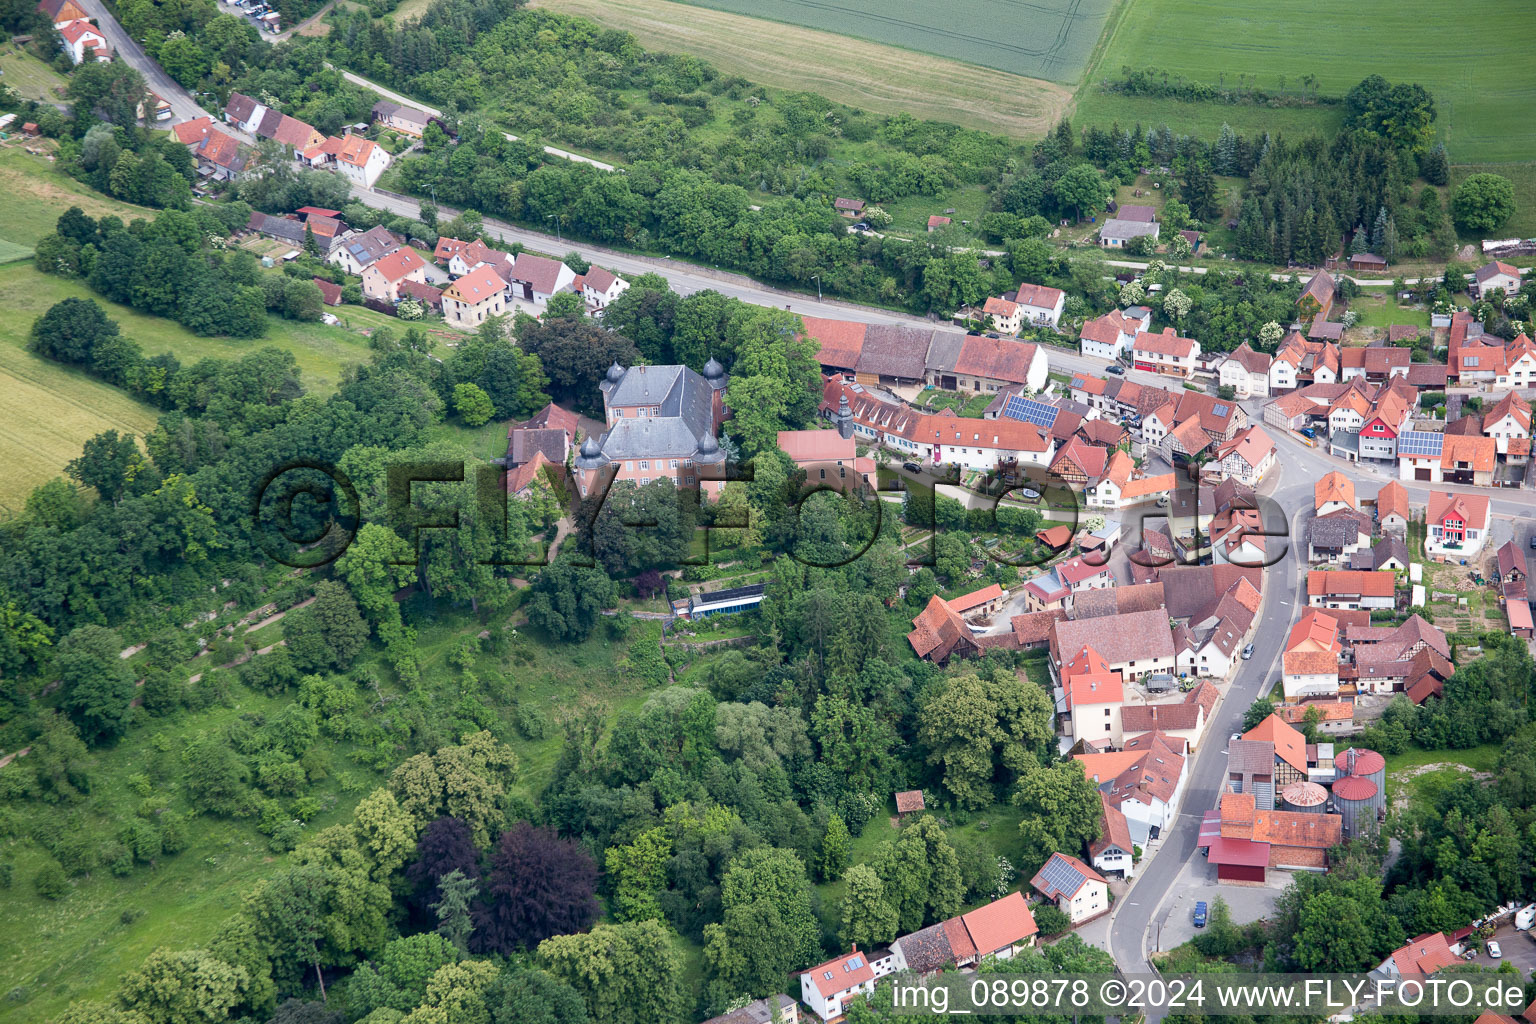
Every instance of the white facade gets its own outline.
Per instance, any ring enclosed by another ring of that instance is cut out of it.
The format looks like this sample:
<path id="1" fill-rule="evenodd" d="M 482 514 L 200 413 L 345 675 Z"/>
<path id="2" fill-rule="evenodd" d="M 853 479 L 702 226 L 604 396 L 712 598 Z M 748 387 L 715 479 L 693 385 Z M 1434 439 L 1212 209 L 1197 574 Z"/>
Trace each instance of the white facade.
<path id="1" fill-rule="evenodd" d="M 1265 397 L 1269 396 L 1269 381 L 1268 374 L 1264 372 L 1252 372 L 1237 359 L 1227 358 L 1218 365 L 1218 381 L 1220 385 L 1233 387 L 1238 398 Z"/>
<path id="2" fill-rule="evenodd" d="M 829 1021 L 841 1016 L 847 1005 L 855 996 L 872 994 L 875 987 L 875 979 L 870 977 L 860 982 L 838 990 L 824 997 L 812 976 L 813 971 L 807 971 L 801 974 L 801 999 L 819 1017 L 824 1021 Z M 824 969 L 828 971 L 836 971 L 833 963 L 813 970 Z"/>
<path id="3" fill-rule="evenodd" d="M 1494 439 L 1496 443 L 1496 449 L 1499 454 L 1508 454 L 1510 439 L 1528 439 L 1530 434 L 1523 424 L 1511 414 L 1507 414 L 1499 420 L 1484 425 L 1484 435 Z"/>
<path id="4" fill-rule="evenodd" d="M 1086 879 L 1076 894 L 1069 898 L 1064 894 L 1058 897 L 1056 901 L 1058 908 L 1064 912 L 1074 925 L 1106 911 L 1110 908 L 1107 884 L 1091 879 Z"/>
<path id="5" fill-rule="evenodd" d="M 1133 850 L 1121 850 L 1119 846 L 1112 843 L 1097 855 L 1092 858 L 1092 866 L 1101 873 L 1119 871 L 1127 879 L 1132 878 L 1134 871 Z"/>
<path id="6" fill-rule="evenodd" d="M 615 276 L 606 289 L 600 290 L 594 287 L 589 277 L 584 280 L 583 289 L 583 296 L 588 304 L 598 309 L 604 308 L 630 287 L 628 282 Z"/>
<path id="7" fill-rule="evenodd" d="M 338 159 L 335 164 L 346 178 L 370 190 L 391 162 L 390 153 L 371 141 L 366 149 L 366 156 L 360 155 L 362 163 L 344 159 Z"/>
<path id="8" fill-rule="evenodd" d="M 1536 387 L 1536 352 L 1524 351 L 1516 358 L 1508 361 L 1505 371 L 1496 378 L 1496 386 L 1526 389 Z"/>
<path id="9" fill-rule="evenodd" d="M 1330 673 L 1311 673 L 1301 674 L 1283 673 L 1282 678 L 1283 693 L 1288 700 L 1293 701 L 1300 698 L 1321 696 L 1336 697 L 1339 691 L 1339 679 L 1337 671 Z"/>

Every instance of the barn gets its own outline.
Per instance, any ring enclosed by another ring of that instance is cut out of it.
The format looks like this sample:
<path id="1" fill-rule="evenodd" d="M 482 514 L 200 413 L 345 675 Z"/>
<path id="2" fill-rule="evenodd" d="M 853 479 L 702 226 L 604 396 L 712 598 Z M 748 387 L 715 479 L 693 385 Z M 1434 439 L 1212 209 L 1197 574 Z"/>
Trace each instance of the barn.
<path id="1" fill-rule="evenodd" d="M 1219 882 L 1246 884 L 1261 884 L 1265 882 L 1271 851 L 1271 843 L 1217 836 L 1210 840 L 1208 859 L 1217 869 L 1217 878 Z"/>

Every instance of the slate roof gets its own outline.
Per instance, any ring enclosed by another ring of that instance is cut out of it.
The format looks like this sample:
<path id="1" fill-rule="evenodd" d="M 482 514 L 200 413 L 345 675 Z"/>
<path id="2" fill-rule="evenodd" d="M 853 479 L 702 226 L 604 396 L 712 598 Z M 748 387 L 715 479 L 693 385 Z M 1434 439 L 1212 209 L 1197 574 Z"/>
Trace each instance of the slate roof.
<path id="1" fill-rule="evenodd" d="M 224 109 L 226 115 L 236 121 L 243 122 L 249 119 L 260 104 L 253 98 L 235 91 L 230 96 Z"/>
<path id="2" fill-rule="evenodd" d="M 1358 543 L 1362 532 L 1369 536 L 1370 531 L 1368 526 L 1362 531 L 1362 524 L 1355 513 L 1345 511 L 1333 513 L 1312 519 L 1308 525 L 1308 539 L 1311 546 L 1317 548 L 1339 550 Z"/>
<path id="3" fill-rule="evenodd" d="M 1110 218 L 1103 223 L 1099 232 L 1101 238 L 1110 238 L 1129 239 L 1145 236 L 1157 237 L 1160 227 L 1155 223 L 1128 220 L 1117 218 Z"/>
<path id="4" fill-rule="evenodd" d="M 341 247 L 358 262 L 361 268 L 365 268 L 380 258 L 400 248 L 404 243 L 384 226 L 380 225 L 363 232 L 354 232 L 348 235 L 344 235 L 340 242 Z"/>
<path id="5" fill-rule="evenodd" d="M 247 229 L 272 237 L 286 241 L 297 246 L 302 246 L 304 241 L 304 227 L 298 221 L 258 212 L 253 212 L 247 224 Z"/>
<path id="6" fill-rule="evenodd" d="M 510 465 L 519 465 L 531 461 L 536 453 L 542 452 L 550 461 L 558 464 L 564 462 L 569 443 L 569 435 L 563 430 L 552 428 L 514 430 L 510 432 L 507 458 Z"/>
<path id="7" fill-rule="evenodd" d="M 603 385 L 607 407 L 657 406 L 658 415 L 644 418 L 626 417 L 617 421 L 598 441 L 602 455 L 609 460 L 660 457 L 687 457 L 695 454 L 706 437 L 714 437 L 713 397 L 710 383 L 690 368 L 679 365 L 631 366 L 616 383 Z"/>

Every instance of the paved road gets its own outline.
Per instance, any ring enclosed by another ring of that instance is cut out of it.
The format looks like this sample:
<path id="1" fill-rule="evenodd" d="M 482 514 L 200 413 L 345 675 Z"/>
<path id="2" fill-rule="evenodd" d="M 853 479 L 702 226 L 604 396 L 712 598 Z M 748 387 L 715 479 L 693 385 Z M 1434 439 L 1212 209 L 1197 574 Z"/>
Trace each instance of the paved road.
<path id="1" fill-rule="evenodd" d="M 148 88 L 170 104 L 173 112 L 172 123 L 202 116 L 206 113 L 189 92 L 168 75 L 159 65 L 149 58 L 140 45 L 128 35 L 101 0 L 78 0 L 81 6 L 96 22 L 99 30 L 117 52 L 118 57 L 140 72 L 145 79 Z"/>

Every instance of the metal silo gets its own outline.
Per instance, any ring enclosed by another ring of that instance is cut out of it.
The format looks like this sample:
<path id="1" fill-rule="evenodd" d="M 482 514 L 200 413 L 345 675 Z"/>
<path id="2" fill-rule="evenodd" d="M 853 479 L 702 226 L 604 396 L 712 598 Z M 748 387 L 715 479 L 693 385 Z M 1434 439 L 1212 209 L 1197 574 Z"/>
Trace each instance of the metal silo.
<path id="1" fill-rule="evenodd" d="M 1383 790 L 1366 776 L 1350 775 L 1336 781 L 1332 790 L 1333 799 L 1342 818 L 1342 830 L 1345 838 L 1353 838 L 1375 830 L 1379 811 L 1384 805 Z"/>
<path id="2" fill-rule="evenodd" d="M 1379 792 L 1384 792 L 1385 772 L 1385 761 L 1382 755 L 1372 750 L 1361 748 L 1351 748 L 1338 755 L 1335 759 L 1337 777 L 1354 776 L 1367 778 L 1375 784 Z"/>
<path id="3" fill-rule="evenodd" d="M 1312 782 L 1298 781 L 1285 786 L 1281 793 L 1281 810 L 1302 813 L 1323 813 L 1328 797 L 1328 791 L 1322 786 Z"/>

